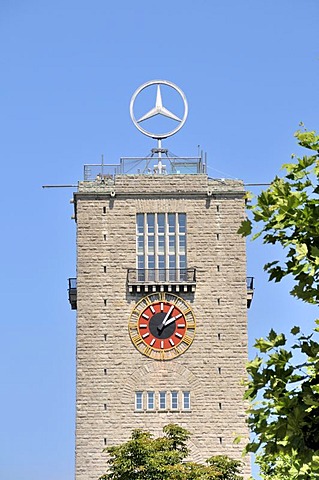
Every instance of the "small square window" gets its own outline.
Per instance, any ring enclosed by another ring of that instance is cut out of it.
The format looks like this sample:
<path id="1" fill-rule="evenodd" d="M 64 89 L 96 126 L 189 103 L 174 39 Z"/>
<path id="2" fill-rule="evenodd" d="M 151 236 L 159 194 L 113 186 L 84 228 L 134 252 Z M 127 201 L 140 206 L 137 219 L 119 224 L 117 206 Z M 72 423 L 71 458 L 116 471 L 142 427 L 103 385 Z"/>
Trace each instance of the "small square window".
<path id="1" fill-rule="evenodd" d="M 186 410 L 190 410 L 190 392 L 188 391 L 184 391 L 183 394 L 183 409 Z"/>
<path id="2" fill-rule="evenodd" d="M 166 392 L 162 391 L 160 392 L 159 393 L 159 409 L 164 410 L 166 409 Z"/>
<path id="3" fill-rule="evenodd" d="M 135 395 L 135 409 L 141 411 L 139 410 L 143 410 L 143 393 L 141 392 L 136 392 Z"/>
<path id="4" fill-rule="evenodd" d="M 149 410 L 153 410 L 154 408 L 154 393 L 153 391 L 149 391 L 148 393 L 147 391 L 147 409 Z"/>

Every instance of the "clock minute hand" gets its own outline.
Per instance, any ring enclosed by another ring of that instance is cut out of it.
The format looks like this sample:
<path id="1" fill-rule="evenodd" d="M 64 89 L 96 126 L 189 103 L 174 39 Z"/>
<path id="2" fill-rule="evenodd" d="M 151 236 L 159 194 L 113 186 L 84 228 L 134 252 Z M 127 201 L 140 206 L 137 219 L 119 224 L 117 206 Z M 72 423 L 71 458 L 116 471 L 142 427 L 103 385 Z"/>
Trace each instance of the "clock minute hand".
<path id="1" fill-rule="evenodd" d="M 169 318 L 174 307 L 174 305 L 172 305 L 167 313 L 164 318 L 162 322 L 157 328 L 159 332 L 161 332 L 166 324 L 166 323 Z"/>
<path id="2" fill-rule="evenodd" d="M 176 318 L 174 315 L 173 317 L 172 317 L 165 322 L 164 326 L 167 326 L 174 322 L 175 322 Z"/>

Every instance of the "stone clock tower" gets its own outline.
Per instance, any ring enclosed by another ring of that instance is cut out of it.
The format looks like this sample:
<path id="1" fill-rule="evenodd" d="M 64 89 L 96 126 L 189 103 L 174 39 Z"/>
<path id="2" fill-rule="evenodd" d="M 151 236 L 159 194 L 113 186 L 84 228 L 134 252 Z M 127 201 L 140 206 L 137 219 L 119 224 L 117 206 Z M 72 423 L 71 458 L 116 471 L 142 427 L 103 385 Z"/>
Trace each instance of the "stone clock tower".
<path id="1" fill-rule="evenodd" d="M 143 85 L 132 97 L 131 116 L 138 129 L 159 141 L 151 156 L 144 158 L 123 158 L 118 165 L 85 166 L 85 180 L 80 182 L 74 197 L 75 218 L 77 225 L 77 279 L 70 279 L 69 297 L 73 309 L 77 309 L 77 392 L 76 415 L 76 480 L 97 480 L 106 470 L 106 454 L 102 452 L 105 447 L 125 442 L 134 428 L 146 429 L 159 436 L 165 424 L 176 423 L 192 432 L 190 447 L 193 459 L 200 462 L 213 455 L 224 454 L 239 459 L 242 447 L 233 443 L 234 435 L 248 436 L 244 410 L 242 380 L 247 359 L 247 337 L 246 310 L 252 295 L 252 284 L 247 289 L 245 240 L 236 233 L 244 215 L 244 189 L 241 181 L 212 179 L 207 176 L 204 157 L 184 158 L 172 156 L 161 146 L 161 140 L 176 132 L 186 120 L 187 104 L 183 92 L 175 85 L 165 81 L 154 81 Z M 151 134 L 140 126 L 158 114 L 179 127 L 162 135 Z M 147 88 L 154 88 L 155 106 L 137 120 L 134 115 L 134 101 Z M 163 106 L 167 87 L 183 97 L 184 115 L 178 116 Z"/>

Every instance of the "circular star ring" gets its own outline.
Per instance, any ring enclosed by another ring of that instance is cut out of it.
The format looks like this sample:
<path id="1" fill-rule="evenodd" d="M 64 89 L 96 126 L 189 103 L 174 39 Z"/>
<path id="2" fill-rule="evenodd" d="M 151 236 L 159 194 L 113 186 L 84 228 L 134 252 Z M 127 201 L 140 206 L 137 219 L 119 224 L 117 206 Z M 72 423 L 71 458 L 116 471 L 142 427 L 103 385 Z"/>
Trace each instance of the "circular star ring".
<path id="1" fill-rule="evenodd" d="M 170 81 L 162 80 L 153 80 L 145 83 L 136 90 L 131 99 L 130 106 L 130 115 L 134 124 L 139 131 L 145 135 L 158 140 L 164 139 L 177 133 L 183 126 L 187 118 L 188 112 L 188 106 L 185 94 L 179 87 Z M 157 90 L 156 94 L 155 107 L 152 108 L 137 120 L 134 114 L 134 106 L 137 96 L 145 89 L 153 85 L 157 85 Z M 172 112 L 163 106 L 161 91 L 161 85 L 167 86 L 178 92 L 182 99 L 184 106 L 184 114 L 182 118 L 180 118 Z M 141 127 L 139 123 L 158 115 L 160 115 L 171 119 L 179 123 L 177 127 L 172 130 L 165 133 L 157 133 L 151 132 Z"/>

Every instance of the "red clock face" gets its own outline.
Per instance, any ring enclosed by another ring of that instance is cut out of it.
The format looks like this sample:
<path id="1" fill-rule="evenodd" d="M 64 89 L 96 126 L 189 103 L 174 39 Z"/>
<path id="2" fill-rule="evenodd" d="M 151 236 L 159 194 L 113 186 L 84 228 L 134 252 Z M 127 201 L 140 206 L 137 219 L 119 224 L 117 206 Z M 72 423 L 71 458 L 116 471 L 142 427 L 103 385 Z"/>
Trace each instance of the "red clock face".
<path id="1" fill-rule="evenodd" d="M 140 300 L 132 312 L 129 324 L 129 332 L 133 343 L 138 350 L 143 354 L 157 360 L 168 360 L 180 355 L 191 345 L 195 334 L 195 319 L 192 311 L 190 307 L 183 299 L 172 294 L 162 292 L 149 295 Z"/>
<path id="2" fill-rule="evenodd" d="M 166 350 L 178 345 L 184 338 L 187 330 L 185 317 L 181 310 L 176 305 L 164 302 L 160 302 L 154 303 L 146 307 L 140 315 L 138 322 L 138 330 L 141 337 L 148 346 L 162 350 Z"/>

